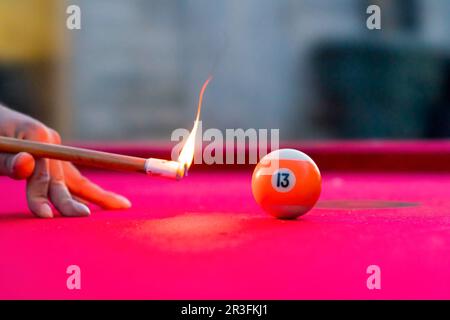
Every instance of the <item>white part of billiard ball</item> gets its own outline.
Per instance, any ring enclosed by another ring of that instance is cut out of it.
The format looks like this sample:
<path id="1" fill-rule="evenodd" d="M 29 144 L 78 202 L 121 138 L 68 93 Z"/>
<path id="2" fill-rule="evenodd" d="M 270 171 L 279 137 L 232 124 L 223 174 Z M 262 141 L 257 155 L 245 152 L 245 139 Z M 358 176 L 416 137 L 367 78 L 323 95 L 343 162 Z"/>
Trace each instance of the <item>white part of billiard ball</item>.
<path id="1" fill-rule="evenodd" d="M 319 173 L 320 173 L 319 169 L 314 161 L 306 154 L 300 151 L 299 150 L 286 148 L 287 149 L 281 149 L 273 151 L 266 155 L 261 159 L 261 163 L 262 161 L 283 160 L 294 160 L 307 161 L 311 163 Z"/>
<path id="2" fill-rule="evenodd" d="M 295 175 L 290 169 L 286 168 L 280 168 L 273 173 L 271 181 L 272 183 L 272 187 L 273 187 L 275 191 L 283 193 L 288 192 L 293 189 L 296 183 L 296 179 Z"/>

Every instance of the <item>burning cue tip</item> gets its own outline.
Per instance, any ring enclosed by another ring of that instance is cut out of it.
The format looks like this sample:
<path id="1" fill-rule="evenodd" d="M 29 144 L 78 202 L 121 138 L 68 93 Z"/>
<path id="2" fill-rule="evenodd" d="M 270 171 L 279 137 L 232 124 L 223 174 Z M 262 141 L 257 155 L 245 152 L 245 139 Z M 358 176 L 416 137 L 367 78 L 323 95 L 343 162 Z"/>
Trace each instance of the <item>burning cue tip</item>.
<path id="1" fill-rule="evenodd" d="M 145 162 L 145 171 L 147 174 L 164 177 L 179 180 L 184 177 L 187 173 L 187 168 L 185 164 L 182 164 L 177 161 L 173 161 L 153 158 L 148 158 Z"/>

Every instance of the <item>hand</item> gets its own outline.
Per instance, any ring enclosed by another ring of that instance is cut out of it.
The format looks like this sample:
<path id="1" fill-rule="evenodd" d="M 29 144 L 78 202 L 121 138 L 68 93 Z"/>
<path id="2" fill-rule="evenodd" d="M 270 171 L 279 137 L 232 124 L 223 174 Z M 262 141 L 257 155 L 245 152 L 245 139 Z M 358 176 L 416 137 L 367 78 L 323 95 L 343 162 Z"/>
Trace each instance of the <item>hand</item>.
<path id="1" fill-rule="evenodd" d="M 42 159 L 35 159 L 28 153 L 23 152 L 16 154 L 0 153 L 0 175 L 8 176 L 14 179 L 27 179 L 26 191 L 28 206 L 35 215 L 42 218 L 52 218 L 53 214 L 50 203 L 64 216 L 90 216 L 90 211 L 86 204 L 90 202 L 107 209 L 117 209 L 128 208 L 132 205 L 127 199 L 120 195 L 105 190 L 85 177 L 70 163 L 56 160 Z M 0 105 L 0 136 L 4 136 L 57 144 L 61 144 L 61 139 L 58 133 L 35 119 Z"/>

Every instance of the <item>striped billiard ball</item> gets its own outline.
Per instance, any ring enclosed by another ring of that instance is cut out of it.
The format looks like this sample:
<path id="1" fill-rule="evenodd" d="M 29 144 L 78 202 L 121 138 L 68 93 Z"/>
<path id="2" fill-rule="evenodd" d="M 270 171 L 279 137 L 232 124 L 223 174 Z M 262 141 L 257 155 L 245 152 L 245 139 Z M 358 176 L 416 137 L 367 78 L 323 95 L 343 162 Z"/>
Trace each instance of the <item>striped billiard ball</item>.
<path id="1" fill-rule="evenodd" d="M 304 153 L 294 149 L 282 149 L 271 152 L 262 158 L 255 168 L 252 177 L 252 189 L 253 195 L 257 203 L 267 212 L 277 218 L 282 219 L 294 219 L 308 212 L 316 203 L 319 198 L 321 191 L 321 175 L 317 166 L 311 158 Z"/>

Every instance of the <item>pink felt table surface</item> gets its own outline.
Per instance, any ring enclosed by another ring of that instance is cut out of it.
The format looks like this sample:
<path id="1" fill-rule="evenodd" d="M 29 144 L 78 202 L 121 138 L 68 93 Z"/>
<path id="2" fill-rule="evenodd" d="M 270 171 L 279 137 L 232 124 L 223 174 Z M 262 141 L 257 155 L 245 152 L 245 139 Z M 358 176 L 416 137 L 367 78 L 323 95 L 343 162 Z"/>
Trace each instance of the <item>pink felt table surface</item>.
<path id="1" fill-rule="evenodd" d="M 88 172 L 88 176 L 103 186 L 122 193 L 132 200 L 134 208 L 123 211 L 105 211 L 94 207 L 90 218 L 59 218 L 44 220 L 33 218 L 28 211 L 24 195 L 24 183 L 0 177 L 0 299 L 55 299 L 450 299 L 450 173 L 379 173 L 323 172 L 323 190 L 319 206 L 297 221 L 279 221 L 265 214 L 253 200 L 250 187 L 251 171 L 193 171 L 189 177 L 179 182 L 147 177 L 139 174 Z M 68 290 L 66 286 L 66 267 L 77 264 L 81 269 L 81 290 Z M 377 264 L 381 269 L 381 290 L 368 290 L 366 267 Z"/>

